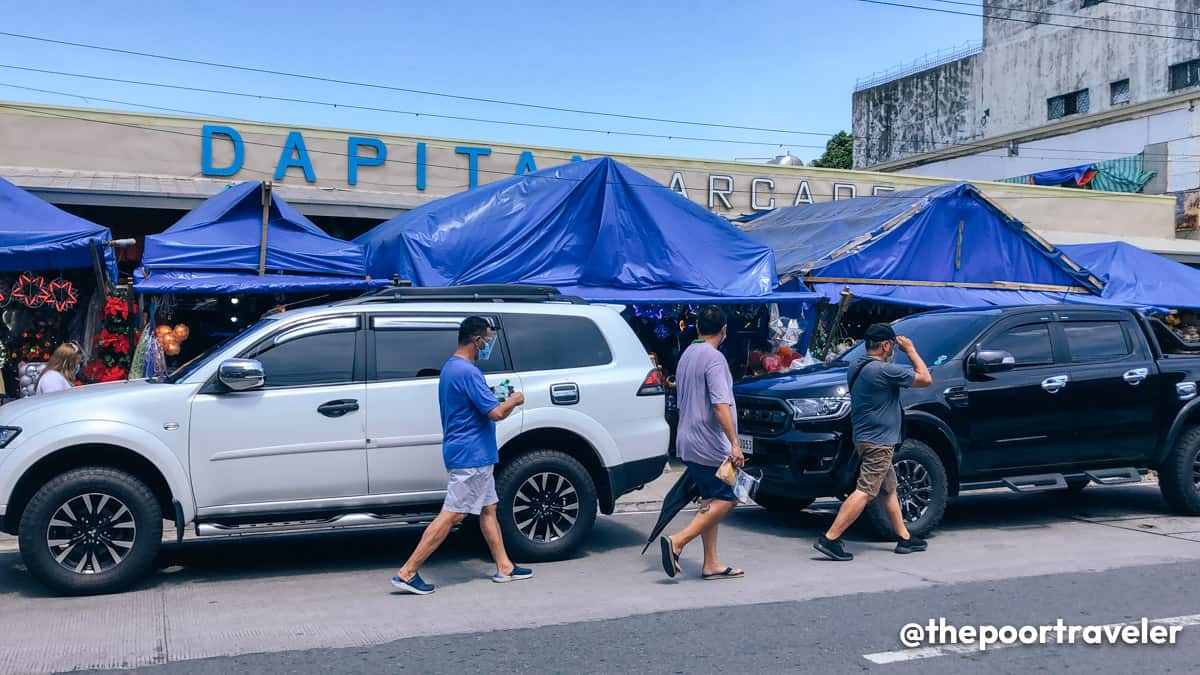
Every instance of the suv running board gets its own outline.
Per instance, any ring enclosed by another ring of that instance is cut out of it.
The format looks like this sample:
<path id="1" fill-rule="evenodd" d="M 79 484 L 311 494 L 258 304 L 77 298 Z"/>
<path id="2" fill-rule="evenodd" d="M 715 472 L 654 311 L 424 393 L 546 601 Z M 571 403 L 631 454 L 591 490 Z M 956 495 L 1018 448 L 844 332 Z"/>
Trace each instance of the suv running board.
<path id="1" fill-rule="evenodd" d="M 1137 483 L 1141 481 L 1144 472 L 1132 467 L 1123 467 L 1094 470 L 1067 474 L 1053 473 L 1008 477 L 992 482 L 973 483 L 962 486 L 967 489 L 981 489 L 995 487 L 1005 487 L 1015 492 L 1028 493 L 1066 489 L 1072 483 L 1092 483 L 1107 486 Z"/>
<path id="2" fill-rule="evenodd" d="M 1116 485 L 1134 483 L 1139 483 L 1142 479 L 1141 472 L 1131 467 L 1121 468 L 1107 469 L 1085 472 L 1085 475 L 1092 481 L 1101 485 Z"/>
<path id="3" fill-rule="evenodd" d="M 333 516 L 328 518 L 235 524 L 198 522 L 195 527 L 197 537 L 224 537 L 250 535 L 271 534 L 378 527 L 428 524 L 437 515 L 432 513 L 395 514 L 350 513 Z"/>
<path id="4" fill-rule="evenodd" d="M 1001 479 L 1001 483 L 1014 492 L 1025 493 L 1065 489 L 1069 487 L 1063 474 L 1054 474 L 1044 474 L 1014 477 Z"/>

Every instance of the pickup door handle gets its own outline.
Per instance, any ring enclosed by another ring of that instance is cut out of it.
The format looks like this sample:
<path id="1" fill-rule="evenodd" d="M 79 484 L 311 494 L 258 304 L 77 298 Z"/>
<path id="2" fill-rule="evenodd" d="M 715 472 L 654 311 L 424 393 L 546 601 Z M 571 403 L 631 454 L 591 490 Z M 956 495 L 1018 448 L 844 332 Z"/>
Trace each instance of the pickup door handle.
<path id="1" fill-rule="evenodd" d="M 1067 386 L 1070 377 L 1066 375 L 1061 375 L 1048 378 L 1042 381 L 1041 386 L 1046 392 L 1053 394 L 1057 393 Z"/>
<path id="2" fill-rule="evenodd" d="M 316 410 L 322 415 L 333 418 L 341 417 L 351 412 L 359 410 L 359 405 L 356 399 L 340 399 L 327 402 L 319 406 Z"/>
<path id="3" fill-rule="evenodd" d="M 580 393 L 578 385 L 574 383 L 559 383 L 550 386 L 551 401 L 553 404 L 562 406 L 577 405 L 580 401 Z"/>
<path id="4" fill-rule="evenodd" d="M 1126 371 L 1123 375 L 1123 380 L 1128 384 L 1132 386 L 1137 386 L 1149 376 L 1149 368 L 1137 368 Z"/>

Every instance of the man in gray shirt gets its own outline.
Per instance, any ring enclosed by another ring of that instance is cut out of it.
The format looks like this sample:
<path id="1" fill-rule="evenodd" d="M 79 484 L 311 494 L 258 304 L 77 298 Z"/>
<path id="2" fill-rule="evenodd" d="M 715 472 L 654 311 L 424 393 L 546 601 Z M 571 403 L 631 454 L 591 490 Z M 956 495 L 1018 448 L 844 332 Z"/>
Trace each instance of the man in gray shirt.
<path id="1" fill-rule="evenodd" d="M 896 493 L 897 482 L 892 460 L 896 448 L 902 441 L 902 411 L 899 394 L 902 388 L 922 388 L 932 385 L 931 374 L 911 341 L 903 336 L 897 336 L 889 324 L 874 324 L 868 328 L 866 335 L 867 356 L 850 365 L 848 373 L 855 449 L 861 460 L 861 464 L 856 489 L 842 504 L 831 528 L 813 546 L 833 560 L 850 561 L 854 556 L 846 551 L 840 539 L 845 530 L 857 520 L 869 502 L 881 495 L 898 539 L 896 553 L 904 554 L 927 549 L 927 542 L 908 533 Z M 913 366 L 909 368 L 892 363 L 897 347 L 906 354 Z"/>
<path id="2" fill-rule="evenodd" d="M 744 571 L 720 563 L 716 549 L 718 524 L 738 502 L 731 487 L 716 476 L 716 470 L 728 457 L 735 466 L 742 466 L 745 460 L 738 443 L 735 423 L 736 411 L 732 388 L 732 377 L 725 356 L 717 349 L 726 337 L 726 315 L 718 306 L 706 306 L 699 312 L 697 327 L 699 338 L 683 352 L 676 372 L 679 412 L 677 447 L 679 457 L 686 465 L 686 472 L 698 485 L 702 504 L 692 522 L 680 533 L 660 538 L 663 569 L 671 578 L 681 571 L 678 558 L 686 545 L 697 537 L 702 537 L 704 552 L 702 577 L 707 580 L 743 577 Z"/>

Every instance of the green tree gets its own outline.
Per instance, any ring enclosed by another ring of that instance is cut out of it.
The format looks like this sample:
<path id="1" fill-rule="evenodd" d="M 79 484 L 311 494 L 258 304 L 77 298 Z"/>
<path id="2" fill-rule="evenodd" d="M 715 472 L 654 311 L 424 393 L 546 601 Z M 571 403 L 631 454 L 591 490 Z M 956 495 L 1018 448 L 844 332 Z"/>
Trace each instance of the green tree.
<path id="1" fill-rule="evenodd" d="M 840 131 L 828 141 L 823 155 L 808 165 L 815 167 L 841 169 L 852 169 L 852 161 L 853 141 L 851 136 L 844 131 Z"/>

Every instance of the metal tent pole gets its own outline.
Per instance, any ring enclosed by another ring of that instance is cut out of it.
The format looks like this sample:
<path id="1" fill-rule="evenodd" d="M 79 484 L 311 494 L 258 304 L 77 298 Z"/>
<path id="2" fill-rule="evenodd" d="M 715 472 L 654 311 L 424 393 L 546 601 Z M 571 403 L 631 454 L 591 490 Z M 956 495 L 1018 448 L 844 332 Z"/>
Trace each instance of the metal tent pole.
<path id="1" fill-rule="evenodd" d="M 262 216 L 258 273 L 259 277 L 265 275 L 266 257 L 267 253 L 269 214 L 271 199 L 272 184 L 269 180 L 261 183 L 262 189 Z"/>

